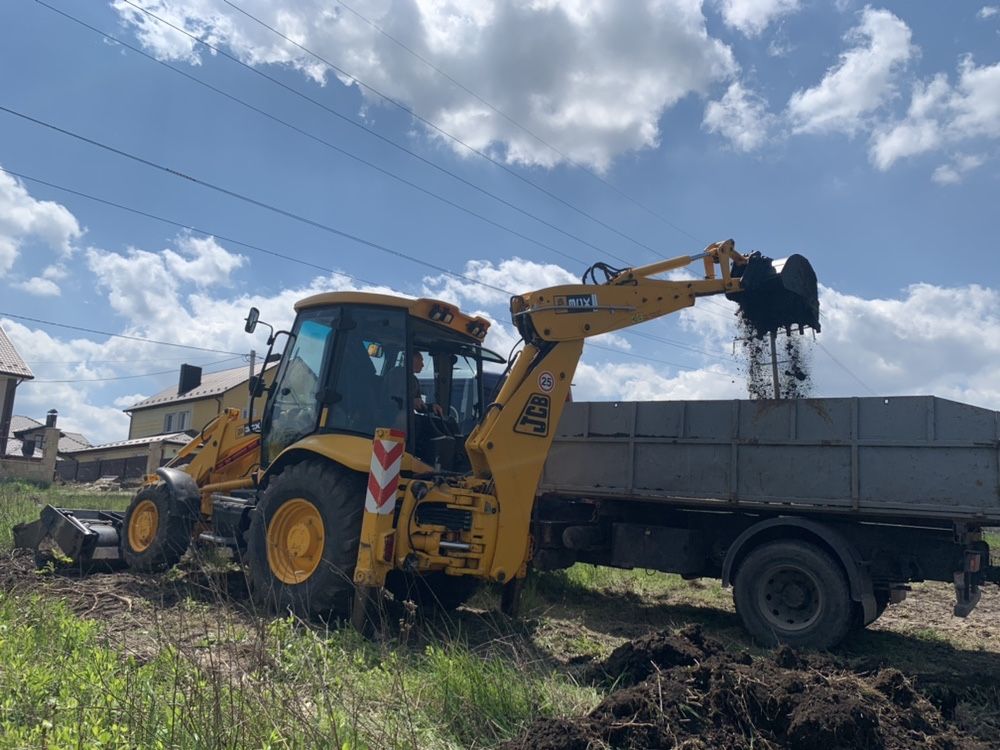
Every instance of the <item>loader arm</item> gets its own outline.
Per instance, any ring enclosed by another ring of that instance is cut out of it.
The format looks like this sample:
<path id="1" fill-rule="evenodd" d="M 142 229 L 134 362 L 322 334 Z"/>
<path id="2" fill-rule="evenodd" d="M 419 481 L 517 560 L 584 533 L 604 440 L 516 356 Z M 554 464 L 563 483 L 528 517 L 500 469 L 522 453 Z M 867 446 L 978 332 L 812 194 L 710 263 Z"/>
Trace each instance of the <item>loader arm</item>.
<path id="1" fill-rule="evenodd" d="M 807 325 L 819 329 L 815 277 L 810 266 L 804 278 L 782 279 L 771 267 L 771 261 L 758 255 L 746 256 L 736 252 L 732 239 L 710 245 L 699 255 L 678 257 L 645 266 L 617 271 L 603 267 L 607 277 L 604 283 L 562 285 L 531 292 L 511 298 L 511 316 L 525 344 L 496 400 L 476 430 L 469 437 L 467 448 L 474 477 L 491 480 L 501 513 L 490 577 L 495 578 L 521 570 L 528 558 L 529 529 L 536 491 L 586 338 L 626 328 L 693 306 L 698 298 L 726 293 L 739 302 L 745 294 L 755 302 L 752 308 L 766 307 L 770 316 L 761 326 Z M 687 266 L 700 260 L 705 264 L 702 279 L 672 280 L 653 278 L 657 275 Z M 742 276 L 757 277 L 745 290 Z"/>

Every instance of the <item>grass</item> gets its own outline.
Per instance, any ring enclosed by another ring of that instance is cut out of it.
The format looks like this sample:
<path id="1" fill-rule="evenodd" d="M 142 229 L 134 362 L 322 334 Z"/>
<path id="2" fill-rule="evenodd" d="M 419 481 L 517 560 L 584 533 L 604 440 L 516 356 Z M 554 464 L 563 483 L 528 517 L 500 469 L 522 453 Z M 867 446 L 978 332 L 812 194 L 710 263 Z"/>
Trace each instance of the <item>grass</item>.
<path id="1" fill-rule="evenodd" d="M 456 626 L 407 624 L 399 637 L 380 642 L 366 641 L 353 631 L 253 612 L 249 601 L 183 599 L 171 605 L 145 600 L 111 576 L 82 578 L 47 578 L 36 584 L 23 580 L 0 596 L 0 748 L 48 747 L 167 748 L 479 748 L 495 746 L 518 735 L 535 717 L 582 714 L 601 698 L 595 688 L 580 686 L 549 664 L 509 647 L 510 632 L 471 642 Z M 42 489 L 24 483 L 0 483 L 0 551 L 10 551 L 10 525 L 36 518 L 41 505 L 123 508 L 127 495 L 81 495 L 59 488 Z M 157 584 L 175 591 L 194 591 L 199 573 L 195 570 L 164 574 Z M 105 600 L 119 607 L 119 613 L 99 607 Z"/>
<path id="2" fill-rule="evenodd" d="M 645 599 L 668 598 L 672 601 L 696 603 L 714 606 L 727 606 L 731 599 L 730 593 L 723 589 L 719 581 L 704 579 L 685 580 L 678 575 L 638 569 L 626 570 L 578 563 L 567 569 L 538 574 L 533 580 L 533 595 L 547 598 L 585 595 L 597 592 L 629 595 Z"/>

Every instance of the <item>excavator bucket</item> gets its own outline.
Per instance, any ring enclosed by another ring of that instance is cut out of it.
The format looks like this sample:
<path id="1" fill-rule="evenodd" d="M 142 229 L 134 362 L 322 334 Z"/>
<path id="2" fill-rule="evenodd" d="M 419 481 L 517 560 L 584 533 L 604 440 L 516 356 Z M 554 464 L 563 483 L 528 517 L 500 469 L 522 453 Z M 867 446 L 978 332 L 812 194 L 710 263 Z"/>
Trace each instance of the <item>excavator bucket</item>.
<path id="1" fill-rule="evenodd" d="M 73 510 L 48 506 L 43 509 L 38 520 L 13 527 L 14 548 L 33 550 L 39 567 L 51 561 L 59 566 L 70 564 L 86 568 L 96 563 L 113 567 L 122 563 L 119 539 L 125 514 L 119 512 L 96 510 Z"/>
<path id="2" fill-rule="evenodd" d="M 809 261 L 798 253 L 780 261 L 775 261 L 755 251 L 748 259 L 746 265 L 734 267 L 732 276 L 740 278 L 742 291 L 726 295 L 740 305 L 742 316 L 757 337 L 786 328 L 808 326 L 820 332 L 817 277 Z"/>

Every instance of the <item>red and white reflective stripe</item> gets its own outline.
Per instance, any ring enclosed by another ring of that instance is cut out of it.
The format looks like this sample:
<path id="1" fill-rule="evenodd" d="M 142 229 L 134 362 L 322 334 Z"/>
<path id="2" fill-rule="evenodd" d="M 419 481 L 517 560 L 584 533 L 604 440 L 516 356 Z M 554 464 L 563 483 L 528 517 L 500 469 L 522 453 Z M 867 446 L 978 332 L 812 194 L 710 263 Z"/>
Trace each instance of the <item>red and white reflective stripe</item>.
<path id="1" fill-rule="evenodd" d="M 392 430 L 382 434 L 389 434 L 388 440 L 377 435 L 374 439 L 371 464 L 366 496 L 365 510 L 379 515 L 391 513 L 394 509 L 396 503 L 388 502 L 394 498 L 398 487 L 401 466 L 405 445 L 405 435 L 402 431 Z"/>

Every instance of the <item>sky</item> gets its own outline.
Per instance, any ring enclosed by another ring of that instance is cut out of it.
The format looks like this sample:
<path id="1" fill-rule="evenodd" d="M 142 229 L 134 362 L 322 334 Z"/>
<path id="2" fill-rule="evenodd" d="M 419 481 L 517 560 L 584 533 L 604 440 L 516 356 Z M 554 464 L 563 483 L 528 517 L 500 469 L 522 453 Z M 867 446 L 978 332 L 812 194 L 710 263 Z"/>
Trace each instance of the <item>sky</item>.
<path id="1" fill-rule="evenodd" d="M 698 252 L 711 242 L 733 237 L 739 250 L 781 257 L 800 252 L 812 262 L 821 284 L 822 332 L 805 340 L 817 397 L 930 394 L 1000 410 L 1000 275 L 995 246 L 1000 210 L 1000 6 L 973 2 L 820 2 L 805 0 L 348 0 L 116 0 L 109 2 L 8 0 L 0 8 L 0 323 L 36 376 L 18 388 L 15 413 L 40 419 L 54 407 L 62 425 L 100 443 L 127 437 L 126 407 L 175 383 L 181 362 L 211 371 L 244 365 L 246 352 L 265 349 L 264 336 L 243 333 L 245 310 L 256 304 L 267 321 L 287 327 L 295 300 L 317 292 L 358 289 L 443 298 L 495 321 L 486 345 L 506 355 L 514 343 L 505 294 L 575 281 L 596 260 L 623 267 Z M 746 398 L 735 348 L 734 304 L 712 297 L 683 312 L 590 342 L 573 382 L 577 400 Z"/>

